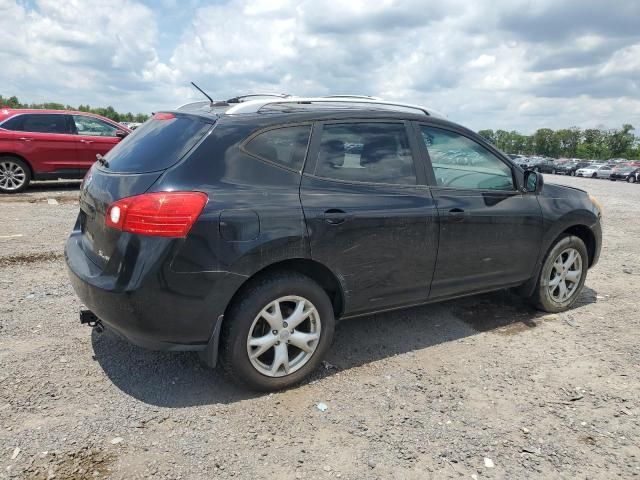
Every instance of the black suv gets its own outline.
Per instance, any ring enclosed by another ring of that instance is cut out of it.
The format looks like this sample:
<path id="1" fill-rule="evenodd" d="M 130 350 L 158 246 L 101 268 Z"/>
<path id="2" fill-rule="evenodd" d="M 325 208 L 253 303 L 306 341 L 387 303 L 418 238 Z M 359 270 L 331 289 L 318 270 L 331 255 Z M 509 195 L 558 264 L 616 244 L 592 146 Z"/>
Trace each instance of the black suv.
<path id="1" fill-rule="evenodd" d="M 591 165 L 591 162 L 569 162 L 558 164 L 556 167 L 556 173 L 565 175 L 576 176 L 576 171 L 587 166 Z"/>
<path id="2" fill-rule="evenodd" d="M 291 98 L 223 102 L 157 114 L 92 166 L 81 187 L 79 217 L 64 249 L 73 287 L 89 310 L 81 311 L 81 321 L 109 328 L 137 344 L 151 349 L 196 350 L 211 367 L 220 359 L 231 377 L 262 391 L 282 388 L 299 381 L 316 368 L 331 344 L 336 320 L 512 287 L 548 313 L 566 310 L 577 300 L 589 269 L 597 262 L 601 245 L 600 206 L 583 190 L 546 184 L 539 172 L 524 172 L 474 132 L 431 114 L 428 109 L 367 99 Z"/>
<path id="3" fill-rule="evenodd" d="M 526 167 L 523 168 L 532 170 L 536 172 L 546 173 L 550 173 L 555 174 L 557 170 L 557 166 L 551 158 L 541 157 L 530 157 L 526 163 Z"/>

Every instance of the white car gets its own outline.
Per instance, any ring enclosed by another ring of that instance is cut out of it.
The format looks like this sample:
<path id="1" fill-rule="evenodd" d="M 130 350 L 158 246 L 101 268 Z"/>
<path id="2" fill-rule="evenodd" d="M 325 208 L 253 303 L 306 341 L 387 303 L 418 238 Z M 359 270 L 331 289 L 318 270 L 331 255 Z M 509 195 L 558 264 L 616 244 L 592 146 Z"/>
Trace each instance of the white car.
<path id="1" fill-rule="evenodd" d="M 613 171 L 613 167 L 609 165 L 599 165 L 595 164 L 576 170 L 576 176 L 588 177 L 597 178 L 609 178 Z"/>

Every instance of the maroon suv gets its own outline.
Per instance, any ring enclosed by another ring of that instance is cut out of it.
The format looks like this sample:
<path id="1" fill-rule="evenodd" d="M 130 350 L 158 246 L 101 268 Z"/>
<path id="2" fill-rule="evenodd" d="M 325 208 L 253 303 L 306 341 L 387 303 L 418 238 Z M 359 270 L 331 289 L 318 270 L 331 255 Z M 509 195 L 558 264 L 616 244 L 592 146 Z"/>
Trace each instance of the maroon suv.
<path id="1" fill-rule="evenodd" d="M 129 134 L 130 130 L 118 123 L 100 116 L 84 112 L 49 110 L 6 109 L 0 109 L 0 193 L 14 193 L 24 190 L 32 180 L 46 180 L 62 178 L 81 178 L 96 160 L 96 154 L 104 155 L 122 139 Z"/>

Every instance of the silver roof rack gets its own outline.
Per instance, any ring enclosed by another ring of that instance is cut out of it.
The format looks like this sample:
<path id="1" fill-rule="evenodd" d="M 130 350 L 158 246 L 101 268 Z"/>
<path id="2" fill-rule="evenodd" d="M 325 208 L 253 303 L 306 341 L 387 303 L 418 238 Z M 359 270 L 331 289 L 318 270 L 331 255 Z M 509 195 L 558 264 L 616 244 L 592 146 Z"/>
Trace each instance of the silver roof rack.
<path id="1" fill-rule="evenodd" d="M 210 101 L 206 100 L 202 101 L 196 101 L 183 104 L 176 108 L 176 110 L 181 110 L 185 109 L 189 107 L 193 108 L 194 107 L 201 107 L 208 106 L 210 105 Z"/>
<path id="2" fill-rule="evenodd" d="M 225 101 L 228 103 L 239 103 L 243 99 L 251 97 L 269 97 L 284 98 L 288 98 L 292 95 L 283 93 L 282 94 L 272 93 L 254 93 L 252 94 L 240 95 Z"/>
<path id="3" fill-rule="evenodd" d="M 433 116 L 442 117 L 444 116 L 433 110 L 420 106 L 409 104 L 394 102 L 390 102 L 376 99 L 347 96 L 341 96 L 339 97 L 331 96 L 329 97 L 292 97 L 273 99 L 252 100 L 239 103 L 228 109 L 225 113 L 228 115 L 259 112 L 263 107 L 271 105 L 286 105 L 325 104 L 332 104 L 341 105 L 348 104 L 389 107 L 396 107 L 402 109 L 416 110 L 422 114 Z"/>
<path id="4" fill-rule="evenodd" d="M 378 97 L 371 96 L 365 95 L 329 95 L 327 96 L 322 97 L 325 98 L 343 98 L 350 99 L 348 98 L 359 99 L 380 100 L 382 100 Z"/>

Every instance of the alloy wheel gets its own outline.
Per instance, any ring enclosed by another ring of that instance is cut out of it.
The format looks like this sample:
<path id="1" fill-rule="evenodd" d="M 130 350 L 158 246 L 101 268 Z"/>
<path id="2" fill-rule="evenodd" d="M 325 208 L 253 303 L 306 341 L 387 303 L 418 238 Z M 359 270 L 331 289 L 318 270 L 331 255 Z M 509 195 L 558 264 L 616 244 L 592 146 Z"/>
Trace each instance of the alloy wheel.
<path id="1" fill-rule="evenodd" d="M 0 162 L 0 188 L 6 191 L 12 191 L 20 189 L 24 184 L 27 178 L 27 174 L 21 165 L 10 160 L 5 160 Z"/>
<path id="2" fill-rule="evenodd" d="M 555 260 L 551 269 L 548 287 L 549 294 L 552 300 L 557 303 L 563 303 L 573 296 L 578 289 L 583 271 L 582 255 L 574 248 L 568 248 L 559 254 Z"/>
<path id="3" fill-rule="evenodd" d="M 321 331 L 321 319 L 315 306 L 308 300 L 299 296 L 286 296 L 274 300 L 264 307 L 256 317 L 251 325 L 247 339 L 247 353 L 252 366 L 260 373 L 269 377 L 280 377 L 288 375 L 300 369 L 311 359 L 319 344 Z"/>

